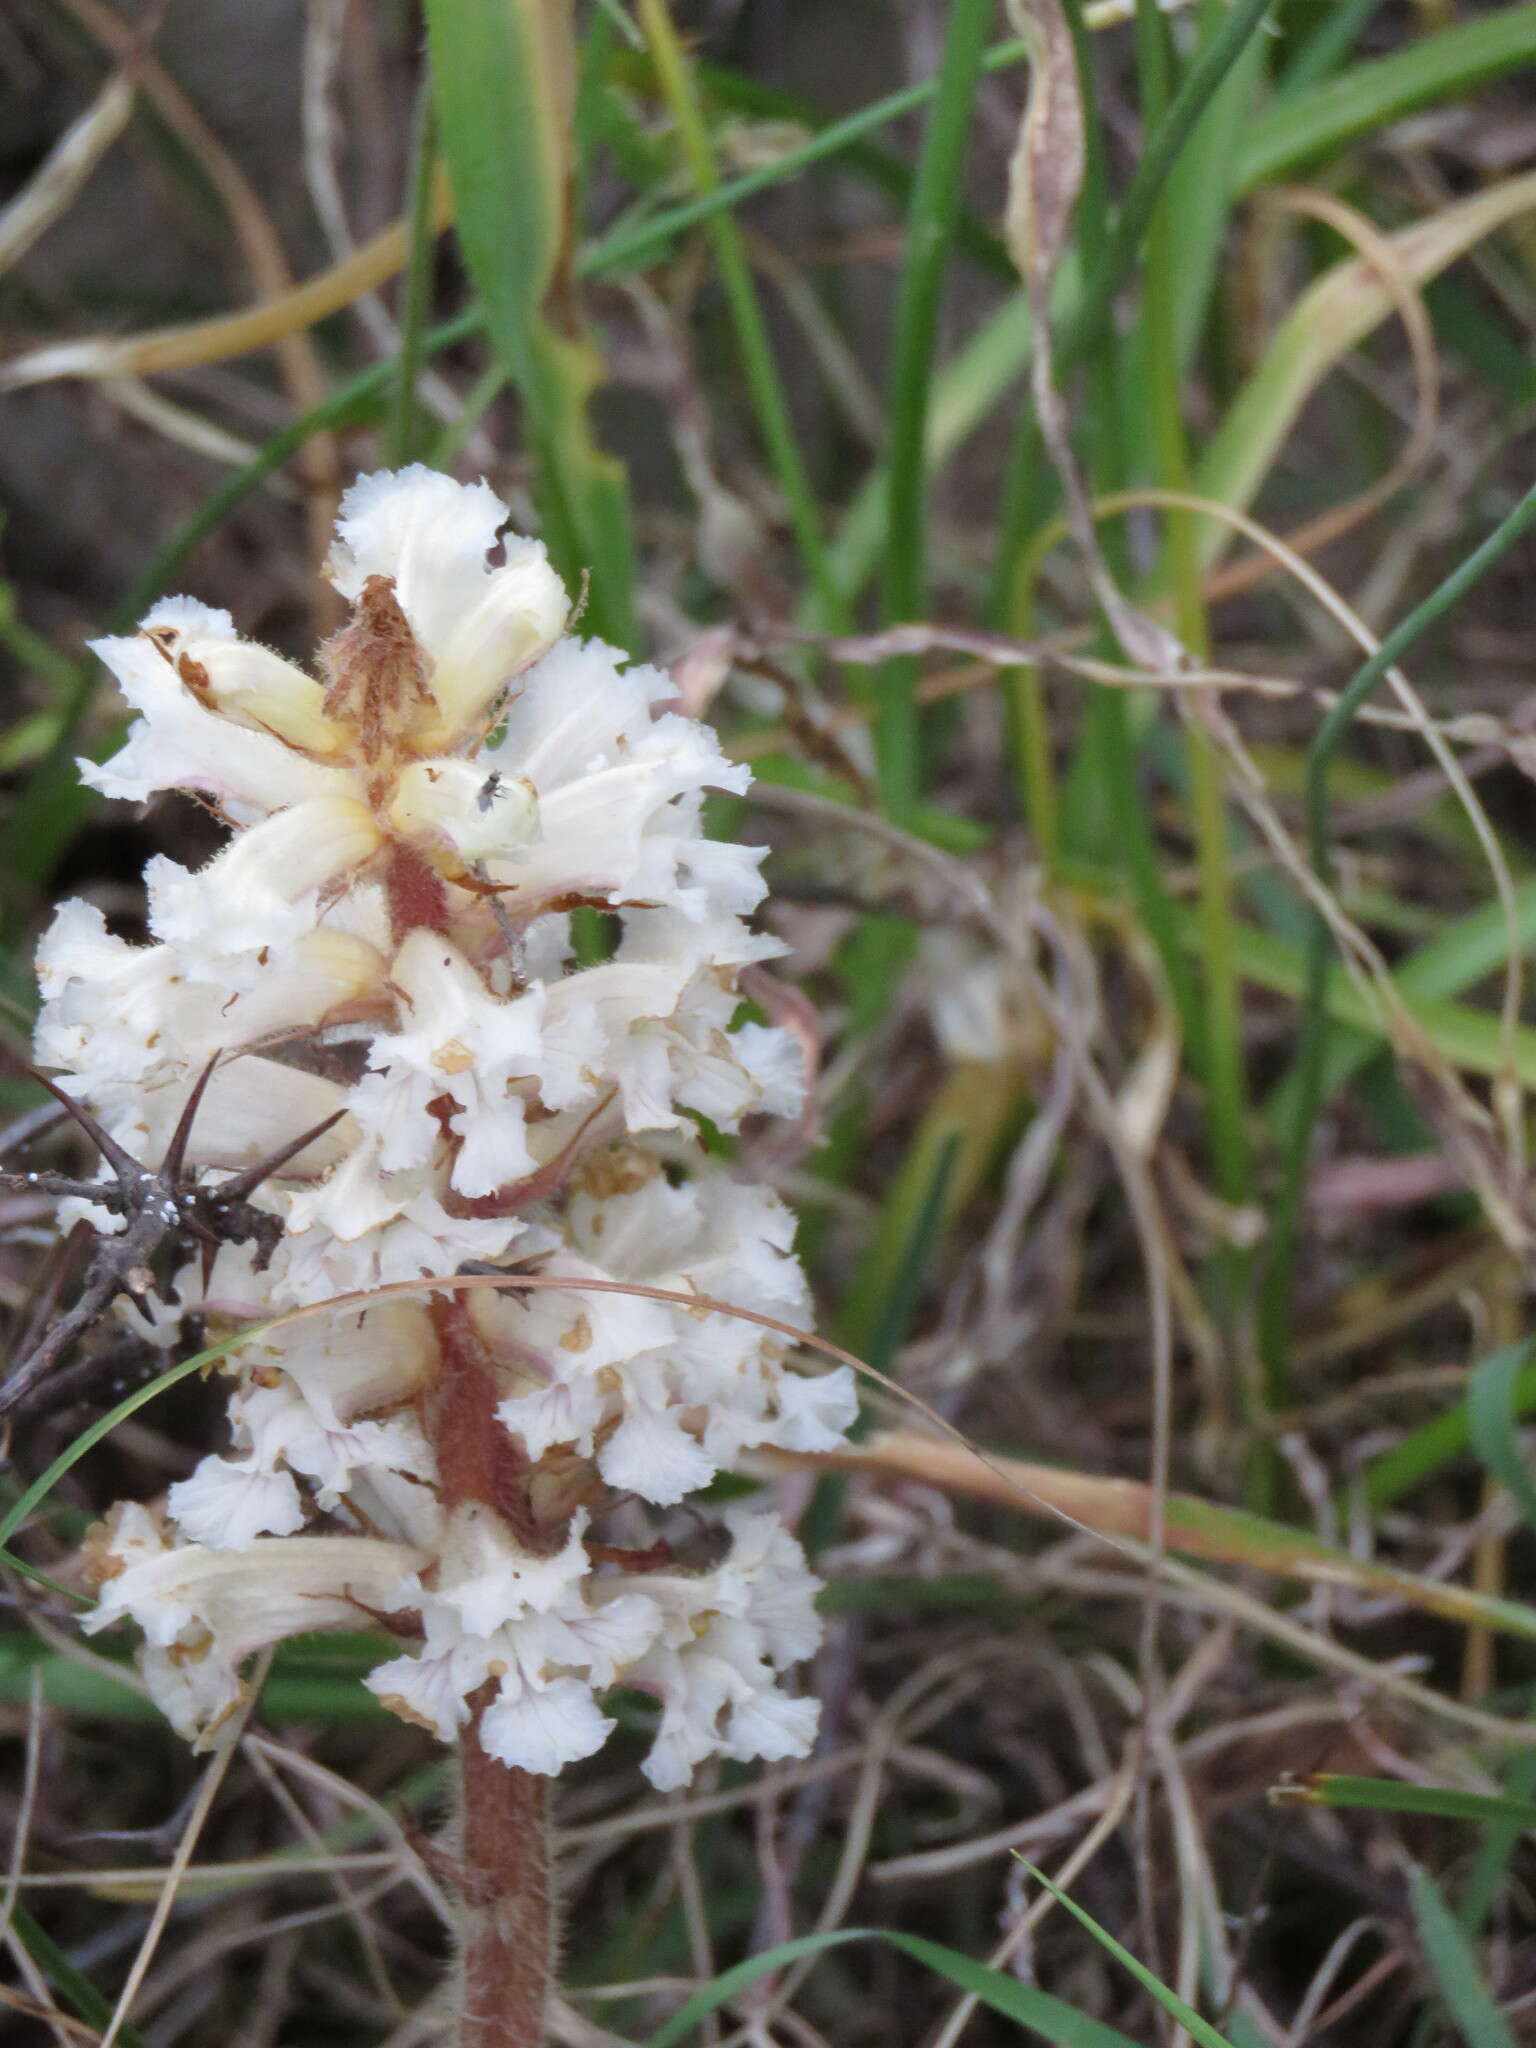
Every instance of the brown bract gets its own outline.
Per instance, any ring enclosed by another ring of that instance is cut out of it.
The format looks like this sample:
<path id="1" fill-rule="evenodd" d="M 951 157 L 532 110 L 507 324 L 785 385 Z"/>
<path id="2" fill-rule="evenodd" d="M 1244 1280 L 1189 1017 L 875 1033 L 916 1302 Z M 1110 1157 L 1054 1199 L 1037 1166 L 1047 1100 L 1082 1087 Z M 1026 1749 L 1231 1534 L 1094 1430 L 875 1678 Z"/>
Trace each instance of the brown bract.
<path id="1" fill-rule="evenodd" d="M 389 577 L 375 574 L 365 580 L 349 623 L 323 644 L 319 655 L 329 680 L 323 705 L 327 715 L 350 724 L 355 730 L 362 760 L 373 765 L 415 752 L 412 741 L 437 711 L 428 686 L 426 662 Z"/>

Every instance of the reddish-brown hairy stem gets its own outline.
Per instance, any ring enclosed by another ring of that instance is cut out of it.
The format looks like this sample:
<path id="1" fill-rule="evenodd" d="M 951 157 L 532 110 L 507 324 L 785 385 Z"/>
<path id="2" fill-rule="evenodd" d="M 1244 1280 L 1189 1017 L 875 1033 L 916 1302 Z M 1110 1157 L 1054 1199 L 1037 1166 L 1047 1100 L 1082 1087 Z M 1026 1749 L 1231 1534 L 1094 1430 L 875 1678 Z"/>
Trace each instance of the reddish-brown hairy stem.
<path id="1" fill-rule="evenodd" d="M 496 1688 L 488 1682 L 471 1701 L 471 1717 L 460 1739 L 461 1816 L 454 1881 L 462 1911 L 459 2048 L 541 2048 L 553 1969 L 553 1908 L 546 1814 L 547 1779 L 507 1766 L 486 1753 L 480 1738 L 481 1720 Z M 528 1498 L 526 1458 L 497 1421 L 494 1371 L 464 1299 L 438 1296 L 428 1310 L 438 1339 L 439 1369 L 426 1414 L 439 1461 L 441 1496 L 448 1509 L 474 1501 L 501 1514 L 526 1549 L 548 1552 L 564 1538 L 537 1525 Z"/>
<path id="2" fill-rule="evenodd" d="M 546 1813 L 547 1779 L 504 1765 L 485 1753 L 479 1738 L 482 1698 L 461 1738 L 460 1780 L 462 1805 L 458 1882 L 463 1921 L 458 2048 L 542 2048 L 553 1973 L 553 1907 Z"/>

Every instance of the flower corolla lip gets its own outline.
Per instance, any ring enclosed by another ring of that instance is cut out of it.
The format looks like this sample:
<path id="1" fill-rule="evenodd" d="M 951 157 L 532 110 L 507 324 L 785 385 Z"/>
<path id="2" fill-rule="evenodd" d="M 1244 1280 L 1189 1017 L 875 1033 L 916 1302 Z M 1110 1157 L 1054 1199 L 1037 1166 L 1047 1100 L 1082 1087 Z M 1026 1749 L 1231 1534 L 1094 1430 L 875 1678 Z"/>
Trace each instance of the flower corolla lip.
<path id="1" fill-rule="evenodd" d="M 566 592 L 541 543 L 509 536 L 503 542 L 505 563 L 492 569 L 485 561 L 507 517 L 507 508 L 485 482 L 467 486 L 418 464 L 396 472 L 380 472 L 360 480 L 342 497 L 329 573 L 340 593 L 355 600 L 370 576 L 385 576 L 431 668 L 427 683 L 439 708 L 441 741 L 450 747 L 471 731 L 501 689 L 558 639 L 569 610 Z"/>
<path id="2" fill-rule="evenodd" d="M 615 1721 L 601 1712 L 588 1685 L 574 1677 L 557 1679 L 545 1687 L 527 1687 L 517 1694 L 500 1693 L 485 1710 L 480 1720 L 480 1739 L 486 1752 L 508 1766 L 543 1775 L 555 1775 L 568 1764 L 596 1753 L 616 1726 Z"/>
<path id="3" fill-rule="evenodd" d="M 306 1515 L 298 1487 L 288 1470 L 266 1470 L 254 1461 L 211 1457 L 203 1459 L 189 1478 L 173 1485 L 167 1495 L 167 1512 L 190 1543 L 239 1551 L 246 1550 L 262 1535 L 291 1535 L 304 1527 Z"/>

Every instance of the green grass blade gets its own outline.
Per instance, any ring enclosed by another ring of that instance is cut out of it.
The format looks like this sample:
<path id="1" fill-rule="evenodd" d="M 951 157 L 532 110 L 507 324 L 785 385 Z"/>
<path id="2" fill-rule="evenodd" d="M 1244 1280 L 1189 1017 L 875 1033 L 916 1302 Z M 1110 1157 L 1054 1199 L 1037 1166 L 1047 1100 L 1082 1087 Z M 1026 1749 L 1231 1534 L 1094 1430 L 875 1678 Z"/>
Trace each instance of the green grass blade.
<path id="1" fill-rule="evenodd" d="M 1176 363 L 1186 373 L 1207 315 L 1235 202 L 1237 160 L 1251 123 L 1267 59 L 1270 38 L 1254 31 L 1239 39 L 1170 173 L 1162 202 L 1168 225 L 1166 250 L 1177 284 L 1173 313 Z M 1212 47 L 1233 13 L 1226 0 L 1203 0 L 1198 12 L 1201 38 L 1196 54 Z"/>
<path id="2" fill-rule="evenodd" d="M 839 1929 L 804 1936 L 768 1949 L 721 1973 L 692 1997 L 651 2038 L 646 2048 L 677 2048 L 705 2018 L 765 1976 L 793 1962 L 855 1941 L 882 1941 L 922 1963 L 999 2014 L 1013 2020 L 1056 2048 L 1137 2048 L 1127 2036 L 1042 1991 L 935 1942 L 918 1937 L 876 1929 Z"/>
<path id="3" fill-rule="evenodd" d="M 1281 1785 L 1273 1795 L 1281 1804 L 1300 1803 L 1355 1810 L 1385 1811 L 1477 1822 L 1509 1822 L 1522 1829 L 1536 1829 L 1536 1803 L 1502 1795 L 1480 1794 L 1447 1787 L 1424 1786 L 1399 1780 L 1319 1772 L 1297 1785 Z"/>
<path id="4" fill-rule="evenodd" d="M 1394 979 L 1405 998 L 1450 998 L 1505 966 L 1508 956 L 1508 935 L 1503 904 L 1491 900 L 1459 919 L 1394 968 Z M 1324 1094 L 1332 1094 L 1381 1051 L 1380 1041 L 1343 1027 L 1331 1034 L 1324 1066 Z M 1536 879 L 1519 882 L 1513 892 L 1517 944 L 1525 951 L 1536 945 Z M 1265 1108 L 1272 1127 L 1281 1132 L 1291 1129 L 1296 1112 L 1294 1077 L 1288 1077 L 1275 1087 Z"/>
<path id="5" fill-rule="evenodd" d="M 993 0 L 953 0 L 933 107 L 914 184 L 896 305 L 889 399 L 889 440 L 886 456 L 885 568 L 882 583 L 882 616 L 888 624 L 920 617 L 924 597 L 925 455 L 934 348 L 941 291 L 955 221 L 976 88 L 994 10 Z M 878 788 L 886 813 L 900 822 L 909 818 L 920 789 L 915 661 L 904 658 L 884 665 L 876 680 L 877 708 L 875 731 Z"/>
<path id="6" fill-rule="evenodd" d="M 661 255 L 678 234 L 840 153 L 854 151 L 865 136 L 929 105 L 939 89 L 936 78 L 900 90 L 836 120 L 825 120 L 800 101 L 791 102 L 795 118 L 817 120 L 816 132 L 769 163 L 720 183 L 714 190 L 657 213 L 642 223 L 615 228 L 584 252 L 582 274 L 638 266 Z M 1026 56 L 1024 43 L 1015 40 L 994 46 L 983 58 L 983 71 L 990 73 L 1017 65 Z M 700 65 L 698 74 L 724 94 L 741 83 L 710 67 Z M 904 173 L 903 188 L 910 192 L 910 173 Z M 621 72 L 627 67 L 622 57 L 616 61 Z M 764 90 L 754 84 L 754 96 Z"/>
<path id="7" fill-rule="evenodd" d="M 1421 107 L 1453 98 L 1481 83 L 1536 63 L 1536 4 L 1505 5 L 1413 42 L 1387 56 L 1356 65 L 1304 91 L 1281 98 L 1250 122 L 1238 162 L 1238 189 L 1245 194 L 1284 178 L 1306 164 Z"/>
<path id="8" fill-rule="evenodd" d="M 132 1392 L 83 1430 L 23 1492 L 0 1519 L 0 1560 L 26 1572 L 28 1568 L 23 1561 L 10 1555 L 4 1547 L 60 1481 L 87 1452 L 146 1404 L 175 1385 L 223 1359 L 237 1345 L 260 1334 L 269 1324 L 249 1325 L 171 1367 Z"/>
<path id="9" fill-rule="evenodd" d="M 1496 1017 L 1461 1003 L 1419 995 L 1396 982 L 1405 1010 L 1440 1052 L 1462 1070 L 1492 1078 L 1503 1072 L 1503 1032 Z M 1306 954 L 1298 945 L 1253 925 L 1234 924 L 1230 937 L 1239 972 L 1245 981 L 1298 1001 L 1306 991 Z M 1371 1003 L 1341 971 L 1327 977 L 1323 998 L 1329 1019 L 1369 1032 L 1378 1048 L 1383 1044 L 1382 1027 Z M 1515 1034 L 1514 1060 L 1517 1077 L 1528 1087 L 1536 1088 L 1536 1028 L 1522 1025 Z M 1185 906 L 1175 906 L 1176 923 L 1184 944 L 1196 953 L 1203 942 L 1198 923 Z"/>
<path id="10" fill-rule="evenodd" d="M 823 621 L 833 628 L 845 618 L 830 566 L 815 489 L 802 458 L 740 230 L 728 210 L 711 213 L 708 228 L 759 429 L 785 499 L 800 555 L 811 581 Z M 714 153 L 692 74 L 665 0 L 640 0 L 640 15 L 692 180 L 702 197 L 710 195 L 719 185 Z"/>
<path id="11" fill-rule="evenodd" d="M 1470 1448 L 1470 1418 L 1464 1401 L 1417 1427 L 1366 1466 L 1358 1481 L 1365 1502 L 1374 1512 L 1387 1508 L 1467 1454 Z M 1510 1393 L 1511 1413 L 1520 1418 L 1536 1410 L 1536 1364 L 1525 1366 Z"/>
<path id="12" fill-rule="evenodd" d="M 1445 2004 L 1467 2048 L 1517 2048 L 1516 2039 L 1486 1983 L 1472 1945 L 1427 1872 L 1416 1866 L 1410 1873 L 1411 1896 L 1415 1922 L 1424 1956 Z"/>
<path id="13" fill-rule="evenodd" d="M 1136 1979 L 1163 2010 L 1188 2032 L 1201 2048 L 1231 2048 L 1231 2043 L 1135 1957 L 1074 1900 L 1033 1865 L 1025 1862 L 1025 1866 L 1042 1886 Z"/>
<path id="14" fill-rule="evenodd" d="M 1521 1375 L 1536 1348 L 1536 1338 L 1526 1338 L 1483 1359 L 1470 1375 L 1466 1399 L 1469 1441 L 1480 1462 L 1502 1483 L 1529 1524 L 1536 1528 L 1536 1491 L 1517 1437 L 1517 1393 Z"/>
<path id="15" fill-rule="evenodd" d="M 111 2024 L 114 2005 L 81 1973 L 25 1907 L 18 1902 L 12 1909 L 11 1926 L 18 1939 L 53 1987 L 72 2005 L 82 2019 L 101 2032 Z M 118 2026 L 115 2038 L 122 2048 L 149 2048 L 144 2036 L 126 2021 Z"/>
<path id="16" fill-rule="evenodd" d="M 1363 259 L 1349 257 L 1324 273 L 1293 305 L 1272 336 L 1261 359 L 1234 398 L 1197 464 L 1197 490 L 1206 498 L 1241 509 L 1248 507 L 1272 472 L 1276 459 L 1304 406 L 1339 360 L 1391 316 L 1394 299 Z M 1536 209 L 1536 178 L 1525 172 L 1456 201 L 1388 235 L 1387 243 L 1408 280 L 1422 288 L 1504 225 Z M 1209 566 L 1233 540 L 1233 528 L 1213 517 L 1201 522 L 1201 560 Z"/>
<path id="17" fill-rule="evenodd" d="M 568 0 L 429 0 L 426 15 L 438 130 L 455 197 L 457 238 L 482 301 L 493 344 L 522 396 L 524 434 L 535 457 L 537 503 L 552 558 L 573 587 L 590 571 L 589 620 L 600 635 L 632 651 L 638 646 L 627 487 L 622 470 L 594 444 L 588 416 L 589 397 L 602 376 L 601 360 L 583 332 L 568 278 L 574 237 L 570 208 L 573 139 L 574 44 Z"/>
<path id="18" fill-rule="evenodd" d="M 1517 1818 L 1504 1817 L 1489 1821 L 1456 1905 L 1456 1919 L 1470 1939 L 1476 1937 L 1493 1908 L 1516 1848 L 1530 1823 Z M 1536 1810 L 1536 1753 L 1527 1752 L 1511 1761 L 1503 1799 L 1512 1806 Z"/>

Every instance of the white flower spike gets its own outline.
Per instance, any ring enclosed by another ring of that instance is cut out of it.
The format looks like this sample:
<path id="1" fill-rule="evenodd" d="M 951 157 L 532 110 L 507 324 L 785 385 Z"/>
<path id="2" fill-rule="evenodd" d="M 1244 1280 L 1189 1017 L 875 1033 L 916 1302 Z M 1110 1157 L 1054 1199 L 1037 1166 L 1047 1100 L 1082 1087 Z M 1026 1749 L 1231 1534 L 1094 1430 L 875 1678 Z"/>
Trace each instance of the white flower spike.
<path id="1" fill-rule="evenodd" d="M 619 1682 L 655 1695 L 661 1719 L 646 1771 L 658 1788 L 679 1787 L 701 1759 L 804 1756 L 817 1716 L 780 1678 L 817 1645 L 816 1586 L 793 1539 L 762 1509 L 730 1509 L 704 1564 L 687 1562 L 698 1519 L 668 1513 L 755 1447 L 830 1448 L 855 1415 L 850 1373 L 799 1374 L 786 1337 L 728 1313 L 606 1292 L 611 1281 L 733 1304 L 799 1330 L 810 1307 L 783 1204 L 704 1160 L 693 1122 L 792 1111 L 804 1084 L 798 1047 L 782 1030 L 735 1023 L 738 970 L 778 949 L 743 923 L 763 894 L 756 853 L 702 837 L 703 794 L 746 785 L 707 729 L 672 711 L 669 679 L 599 644 L 562 636 L 568 600 L 540 545 L 506 536 L 495 494 L 419 468 L 365 478 L 343 500 L 330 573 L 354 617 L 323 649 L 315 676 L 239 636 L 229 616 L 181 598 L 156 606 L 137 636 L 98 644 L 138 717 L 116 760 L 82 770 L 99 790 L 133 799 L 176 787 L 211 797 L 234 829 L 227 846 L 197 873 L 158 860 L 149 875 L 151 946 L 127 946 L 83 903 L 64 904 L 41 950 L 38 1056 L 138 1156 L 156 1157 L 212 1057 L 220 1059 L 191 1132 L 194 1171 L 248 1167 L 336 1119 L 254 1194 L 283 1229 L 269 1258 L 233 1242 L 175 1276 L 175 1301 L 217 1331 L 385 1282 L 444 1278 L 487 1261 L 570 1283 L 554 1289 L 423 1291 L 273 1330 L 230 1356 L 229 1446 L 168 1492 L 164 1515 L 119 1507 L 91 1545 L 101 1602 L 86 1626 L 136 1621 L 149 1688 L 179 1730 L 205 1741 L 242 1699 L 240 1664 L 259 1648 L 315 1628 L 384 1628 L 399 1645 L 367 1681 L 390 1710 L 514 1770 L 548 1777 L 599 1748 L 613 1728 L 601 1697 Z M 618 937 L 600 964 L 575 963 L 570 913 L 583 904 L 611 914 Z"/>

